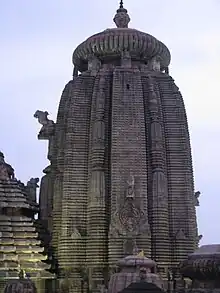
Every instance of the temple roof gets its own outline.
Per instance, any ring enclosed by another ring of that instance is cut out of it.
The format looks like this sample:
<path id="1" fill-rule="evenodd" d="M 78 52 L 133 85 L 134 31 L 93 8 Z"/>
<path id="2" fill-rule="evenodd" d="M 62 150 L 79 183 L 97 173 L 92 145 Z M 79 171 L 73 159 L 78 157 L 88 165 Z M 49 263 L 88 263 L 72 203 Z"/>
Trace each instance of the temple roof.
<path id="1" fill-rule="evenodd" d="M 220 244 L 214 244 L 210 245 L 204 245 L 199 248 L 193 253 L 189 255 L 187 259 L 180 264 L 180 270 L 183 275 L 192 279 L 194 278 L 199 279 L 214 278 L 218 279 L 220 275 L 219 266 L 220 268 Z"/>
<path id="2" fill-rule="evenodd" d="M 34 214 L 38 212 L 39 208 L 35 199 L 35 194 L 37 186 L 38 178 L 31 178 L 26 186 L 14 177 L 14 169 L 4 161 L 4 155 L 0 152 L 0 277 L 5 278 L 17 278 L 20 270 L 30 273 L 32 277 L 51 277 L 51 274 L 47 271 L 50 267 L 50 265 L 46 264 L 47 256 L 43 254 L 44 252 L 44 248 L 41 244 L 35 225 Z"/>
<path id="3" fill-rule="evenodd" d="M 39 208 L 37 203 L 32 200 L 28 194 L 27 195 L 23 189 L 22 191 L 21 183 L 15 179 L 7 180 L 2 180 L 0 177 L 0 208 L 22 208 L 26 209 L 31 210 L 34 212 L 38 212 Z"/>
<path id="4" fill-rule="evenodd" d="M 211 244 L 209 245 L 204 245 L 200 247 L 192 254 L 189 256 L 198 256 L 213 255 L 213 256 L 218 254 L 220 257 L 220 244 Z"/>
<path id="5" fill-rule="evenodd" d="M 149 34 L 139 31 L 135 29 L 128 28 L 128 23 L 131 21 L 126 9 L 123 7 L 123 3 L 121 0 L 120 6 L 114 18 L 114 21 L 117 27 L 118 28 L 107 29 L 90 37 L 78 46 L 75 50 L 73 54 L 73 64 L 81 71 L 83 71 L 84 66 L 88 61 L 91 55 L 97 56 L 100 60 L 104 60 L 107 58 L 116 58 L 121 56 L 122 52 L 129 52 L 131 58 L 138 60 L 146 61 L 156 56 L 160 58 L 161 66 L 162 69 L 168 67 L 171 58 L 170 53 L 167 47 L 161 42 L 154 37 Z"/>

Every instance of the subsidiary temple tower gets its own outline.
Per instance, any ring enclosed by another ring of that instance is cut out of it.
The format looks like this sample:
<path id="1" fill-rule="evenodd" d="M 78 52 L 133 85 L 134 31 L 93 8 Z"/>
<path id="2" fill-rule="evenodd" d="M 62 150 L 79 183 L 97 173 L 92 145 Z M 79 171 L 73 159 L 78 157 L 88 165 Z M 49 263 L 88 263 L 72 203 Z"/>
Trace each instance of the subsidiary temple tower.
<path id="1" fill-rule="evenodd" d="M 51 241 L 60 276 L 69 276 L 73 281 L 73 292 L 79 292 L 82 280 L 86 281 L 90 289 L 94 290 L 107 281 L 110 275 L 115 272 L 115 266 L 119 259 L 144 251 L 145 255 L 157 263 L 159 273 L 165 279 L 169 271 L 176 270 L 178 264 L 197 248 L 198 238 L 195 208 L 198 199 L 194 192 L 192 161 L 186 113 L 182 96 L 173 79 L 169 74 L 170 52 L 164 44 L 149 34 L 128 27 L 130 20 L 128 13 L 121 2 L 114 19 L 116 27 L 93 35 L 77 47 L 73 54 L 74 73 L 73 78 L 65 87 L 60 100 L 56 123 L 47 118 L 48 112 L 36 111 L 35 116 L 42 125 L 38 138 L 48 140 L 49 146 L 48 158 L 50 163 L 41 182 L 40 199 L 41 210 L 40 218 L 52 235 Z"/>

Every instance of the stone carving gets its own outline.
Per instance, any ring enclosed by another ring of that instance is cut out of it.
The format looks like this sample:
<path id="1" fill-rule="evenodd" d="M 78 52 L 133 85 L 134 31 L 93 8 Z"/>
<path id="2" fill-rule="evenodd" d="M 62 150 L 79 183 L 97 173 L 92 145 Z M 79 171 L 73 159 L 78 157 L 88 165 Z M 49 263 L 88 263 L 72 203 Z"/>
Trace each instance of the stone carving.
<path id="1" fill-rule="evenodd" d="M 117 237 L 118 235 L 122 235 L 126 237 L 124 244 L 124 252 L 137 251 L 137 247 L 135 238 L 140 234 L 145 233 L 149 234 L 150 233 L 147 215 L 142 211 L 140 207 L 136 206 L 134 199 L 135 195 L 134 190 L 134 184 L 135 182 L 132 174 L 127 181 L 128 186 L 126 190 L 125 202 L 115 213 L 112 218 L 110 229 L 110 233 L 113 237 Z"/>
<path id="2" fill-rule="evenodd" d="M 94 55 L 89 55 L 88 58 L 88 70 L 95 72 L 96 72 L 100 69 L 101 65 L 101 61 Z"/>
<path id="3" fill-rule="evenodd" d="M 15 178 L 14 174 L 14 170 L 11 165 L 7 164 L 4 159 L 4 155 L 1 151 L 0 153 L 0 179 L 5 180 L 13 179 Z"/>
<path id="4" fill-rule="evenodd" d="M 199 201 L 200 193 L 201 195 L 200 191 L 196 191 L 194 194 L 194 203 L 197 208 L 200 204 Z"/>
<path id="5" fill-rule="evenodd" d="M 161 60 L 160 56 L 156 56 L 152 58 L 149 63 L 150 70 L 157 71 L 155 72 L 160 72 L 161 70 Z"/>
<path id="6" fill-rule="evenodd" d="M 129 198 L 133 198 L 135 197 L 134 190 L 134 177 L 132 174 L 127 182 L 128 186 L 126 192 L 126 197 Z"/>
<path id="7" fill-rule="evenodd" d="M 38 187 L 39 179 L 40 178 L 31 178 L 27 183 L 26 190 L 28 194 L 32 201 L 36 202 L 36 191 L 39 186 Z"/>
<path id="8" fill-rule="evenodd" d="M 24 191 L 25 191 L 26 186 L 25 185 L 24 183 L 19 180 L 17 180 L 17 183 L 20 189 Z"/>
<path id="9" fill-rule="evenodd" d="M 124 241 L 123 245 L 124 255 L 133 255 L 137 254 L 138 250 L 137 244 L 136 242 L 136 238 L 135 240 L 131 234 L 130 238 L 129 235 Z"/>
<path id="10" fill-rule="evenodd" d="M 131 58 L 130 54 L 127 50 L 123 50 L 121 53 L 121 66 L 123 67 L 130 68 L 131 66 Z"/>
<path id="11" fill-rule="evenodd" d="M 185 233 L 181 227 L 177 232 L 175 236 L 175 239 L 178 240 L 182 240 L 186 239 L 186 237 Z"/>
<path id="12" fill-rule="evenodd" d="M 131 233 L 131 232 L 135 234 L 137 233 L 136 228 L 137 230 L 141 217 L 141 213 L 139 209 L 135 207 L 134 203 L 132 199 L 127 199 L 129 200 L 126 200 L 125 204 L 121 210 L 119 212 L 119 219 L 120 223 L 125 230 L 126 232 Z"/>
<path id="13" fill-rule="evenodd" d="M 49 113 L 47 111 L 43 111 L 37 110 L 34 115 L 34 118 L 37 118 L 39 123 L 43 126 L 42 127 L 39 133 L 38 138 L 41 139 L 48 139 L 54 134 L 55 124 L 53 120 L 48 119 L 48 117 Z"/>
<path id="14" fill-rule="evenodd" d="M 47 111 L 43 111 L 37 110 L 34 115 L 35 118 L 37 118 L 39 123 L 44 126 L 49 125 L 53 125 L 54 123 L 53 121 L 48 119 L 48 117 L 49 113 Z"/>
<path id="15" fill-rule="evenodd" d="M 79 231 L 75 225 L 74 225 L 72 229 L 71 235 L 71 239 L 76 240 L 81 239 L 81 235 Z"/>
<path id="16" fill-rule="evenodd" d="M 202 240 L 203 236 L 203 234 L 202 236 L 201 234 L 197 236 L 197 245 L 199 245 L 201 240 Z"/>

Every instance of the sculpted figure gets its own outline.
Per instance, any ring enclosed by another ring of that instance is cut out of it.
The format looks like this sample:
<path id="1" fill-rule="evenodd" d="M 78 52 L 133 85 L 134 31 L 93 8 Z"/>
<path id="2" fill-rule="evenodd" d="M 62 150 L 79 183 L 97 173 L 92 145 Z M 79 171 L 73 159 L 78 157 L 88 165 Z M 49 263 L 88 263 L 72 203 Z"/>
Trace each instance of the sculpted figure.
<path id="1" fill-rule="evenodd" d="M 88 59 L 88 70 L 92 70 L 97 71 L 99 70 L 101 66 L 101 62 L 96 56 L 92 55 L 90 55 Z"/>
<path id="2" fill-rule="evenodd" d="M 197 240 L 198 240 L 198 244 L 199 246 L 199 242 L 202 240 L 203 236 L 204 235 L 198 235 Z"/>
<path id="3" fill-rule="evenodd" d="M 17 183 L 19 187 L 22 191 L 26 191 L 26 187 L 24 183 L 19 180 L 17 180 Z"/>
<path id="4" fill-rule="evenodd" d="M 1 151 L 0 153 L 0 179 L 7 179 L 5 180 L 9 179 L 13 179 L 15 178 L 14 174 L 14 170 L 11 165 L 7 164 L 4 159 L 4 155 Z"/>
<path id="5" fill-rule="evenodd" d="M 124 67 L 131 67 L 131 58 L 130 54 L 127 50 L 123 50 L 121 53 L 121 65 Z"/>
<path id="6" fill-rule="evenodd" d="M 134 190 L 134 177 L 132 174 L 127 182 L 128 185 L 126 193 L 126 197 L 129 198 L 133 198 L 135 197 Z"/>
<path id="7" fill-rule="evenodd" d="M 28 193 L 28 194 L 32 200 L 32 201 L 36 202 L 36 191 L 39 186 L 38 187 L 39 178 L 31 178 L 27 183 L 26 189 Z"/>
<path id="8" fill-rule="evenodd" d="M 39 133 L 38 138 L 39 139 L 50 139 L 54 134 L 55 125 L 54 121 L 53 121 L 49 119 L 48 118 L 49 113 L 47 111 L 43 111 L 37 110 L 34 115 L 34 117 L 38 119 L 38 121 L 42 126 L 42 127 Z"/>
<path id="9" fill-rule="evenodd" d="M 155 58 L 154 56 L 150 62 L 150 68 L 151 70 L 159 72 L 161 70 L 161 66 L 160 61 L 161 63 L 161 58 L 159 56 L 155 56 Z"/>
<path id="10" fill-rule="evenodd" d="M 196 207 L 198 207 L 200 205 L 199 202 L 199 198 L 201 193 L 199 192 L 201 191 L 198 191 L 194 193 L 194 202 Z"/>
<path id="11" fill-rule="evenodd" d="M 44 126 L 47 125 L 53 125 L 54 123 L 53 121 L 48 119 L 48 117 L 49 113 L 47 111 L 43 111 L 37 110 L 34 115 L 34 118 L 37 118 L 39 123 Z"/>

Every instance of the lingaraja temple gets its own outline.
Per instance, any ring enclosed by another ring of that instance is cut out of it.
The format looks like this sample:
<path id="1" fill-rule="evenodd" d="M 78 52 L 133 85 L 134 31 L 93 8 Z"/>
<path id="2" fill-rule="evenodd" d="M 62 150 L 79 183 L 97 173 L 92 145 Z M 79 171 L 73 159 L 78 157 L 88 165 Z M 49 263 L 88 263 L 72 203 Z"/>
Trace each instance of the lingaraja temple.
<path id="1" fill-rule="evenodd" d="M 156 286 L 160 292 L 177 289 L 177 284 L 182 283 L 181 275 L 198 281 L 207 276 L 198 271 L 203 269 L 200 252 L 196 253 L 200 236 L 198 235 L 195 208 L 198 204 L 199 192 L 194 193 L 194 184 L 189 132 L 184 102 L 178 87 L 169 73 L 170 52 L 164 44 L 149 34 L 128 27 L 131 18 L 121 2 L 114 19 L 117 28 L 107 29 L 90 37 L 78 46 L 73 53 L 73 78 L 64 88 L 60 101 L 56 123 L 48 118 L 49 112 L 37 110 L 34 116 L 42 126 L 37 139 L 49 141 L 48 156 L 49 164 L 46 168 L 40 185 L 38 231 L 50 259 L 50 271 L 54 273 L 59 281 L 59 292 L 100 292 L 108 288 L 109 293 L 121 292 L 139 280 L 143 280 Z M 31 221 L 36 207 L 36 202 L 31 211 L 23 215 Z M 212 257 L 214 247 L 208 255 Z M 12 186 L 19 185 L 12 180 Z M 199 266 L 194 265 L 194 259 Z"/>

